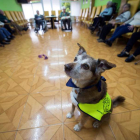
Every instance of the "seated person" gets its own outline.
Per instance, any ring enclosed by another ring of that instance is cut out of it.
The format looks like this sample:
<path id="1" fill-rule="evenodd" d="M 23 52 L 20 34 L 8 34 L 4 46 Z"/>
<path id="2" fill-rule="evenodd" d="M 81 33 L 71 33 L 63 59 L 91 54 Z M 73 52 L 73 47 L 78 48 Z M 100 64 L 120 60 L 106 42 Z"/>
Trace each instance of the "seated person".
<path id="1" fill-rule="evenodd" d="M 93 19 L 93 23 L 91 27 L 88 28 L 93 32 L 94 32 L 96 28 L 97 28 L 100 23 L 101 26 L 105 25 L 105 21 L 108 21 L 110 19 L 113 12 L 113 8 L 110 6 L 112 6 L 112 2 L 110 0 L 107 4 L 106 9 L 102 12 L 100 13 L 99 17 L 96 17 Z"/>
<path id="2" fill-rule="evenodd" d="M 140 11 L 138 11 L 131 19 L 127 21 L 122 25 L 118 27 L 117 28 L 114 33 L 110 39 L 105 41 L 105 42 L 108 46 L 112 46 L 112 44 L 115 40 L 115 39 L 119 37 L 123 34 L 131 32 L 133 32 L 135 24 L 136 25 L 140 25 Z"/>
<path id="3" fill-rule="evenodd" d="M 12 36 L 10 32 L 9 32 L 4 28 L 0 28 L 0 43 L 4 45 L 5 44 L 9 44 L 10 40 L 14 38 L 14 36 Z"/>
<path id="4" fill-rule="evenodd" d="M 111 30 L 112 29 L 114 28 L 116 23 L 121 22 L 122 22 L 122 23 L 126 21 L 130 18 L 131 14 L 129 10 L 130 10 L 130 4 L 125 4 L 123 7 L 122 13 L 118 16 L 117 15 L 116 19 L 109 21 L 109 23 L 103 27 L 102 31 L 99 37 L 98 42 L 104 42 L 106 38 L 106 37 L 109 33 Z"/>
<path id="5" fill-rule="evenodd" d="M 38 10 L 35 12 L 38 14 L 35 15 L 35 19 L 37 26 L 38 24 L 38 30 L 36 27 L 35 31 L 36 31 L 40 30 L 40 24 L 42 26 L 42 30 L 45 31 L 45 23 L 44 16 L 42 14 L 41 16 Z"/>
<path id="6" fill-rule="evenodd" d="M 20 31 L 24 30 L 25 31 L 29 30 L 28 29 L 28 27 L 24 27 L 20 26 L 14 22 L 10 20 L 5 16 L 3 11 L 1 9 L 0 12 L 0 21 L 4 23 L 9 23 L 9 24 L 5 24 L 4 26 L 11 34 L 13 32 L 9 25 L 10 23 L 10 25 L 16 29 L 18 29 Z"/>
<path id="7" fill-rule="evenodd" d="M 133 33 L 133 34 L 127 44 L 123 51 L 119 54 L 116 56 L 121 57 L 129 57 L 124 61 L 126 62 L 130 62 L 134 60 L 136 56 L 140 54 L 140 48 L 139 46 L 131 56 L 129 53 L 133 46 L 136 42 L 136 41 L 140 39 L 140 31 L 138 32 Z"/>
<path id="8" fill-rule="evenodd" d="M 71 19 L 69 18 L 67 19 L 61 19 L 63 22 L 65 29 L 66 30 L 67 30 L 66 23 L 68 24 L 68 30 L 70 30 L 70 25 Z M 66 13 L 66 9 L 67 8 L 63 7 L 63 13 L 62 11 L 59 17 L 62 18 L 67 16 L 71 16 L 70 15 L 67 11 Z"/>

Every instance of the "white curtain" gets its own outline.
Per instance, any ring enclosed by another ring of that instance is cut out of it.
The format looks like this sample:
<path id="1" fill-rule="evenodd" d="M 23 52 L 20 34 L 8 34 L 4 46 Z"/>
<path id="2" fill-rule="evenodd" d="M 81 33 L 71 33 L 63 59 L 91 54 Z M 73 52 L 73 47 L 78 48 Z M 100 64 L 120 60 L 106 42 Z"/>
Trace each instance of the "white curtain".
<path id="1" fill-rule="evenodd" d="M 79 16 L 81 7 L 81 3 L 82 2 L 78 1 L 73 2 L 75 1 L 71 2 L 71 16 Z"/>
<path id="2" fill-rule="evenodd" d="M 52 9 L 56 11 L 56 16 L 58 16 L 58 10 L 60 10 L 60 1 L 58 0 L 52 0 Z"/>
<path id="3" fill-rule="evenodd" d="M 44 11 L 49 11 L 49 15 L 51 15 L 51 9 L 52 11 L 51 4 L 51 0 L 43 0 Z"/>
<path id="4" fill-rule="evenodd" d="M 37 9 L 42 16 L 44 13 L 43 11 L 42 4 L 40 3 L 34 3 L 32 4 L 33 10 L 33 11 L 34 14 L 35 16 Z"/>
<path id="5" fill-rule="evenodd" d="M 29 20 L 30 18 L 34 18 L 34 15 L 33 10 L 31 4 L 22 4 L 22 8 L 25 16 L 25 18 Z"/>

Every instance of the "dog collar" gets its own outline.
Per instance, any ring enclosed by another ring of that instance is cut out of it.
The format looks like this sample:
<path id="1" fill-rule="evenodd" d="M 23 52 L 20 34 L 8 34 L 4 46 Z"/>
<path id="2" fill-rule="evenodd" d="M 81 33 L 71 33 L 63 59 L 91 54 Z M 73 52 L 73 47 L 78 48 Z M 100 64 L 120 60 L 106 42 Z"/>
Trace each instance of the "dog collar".
<path id="1" fill-rule="evenodd" d="M 100 91 L 101 93 L 101 80 L 106 81 L 106 80 L 102 75 L 98 83 L 94 85 L 88 86 L 84 88 L 80 88 L 82 89 L 89 89 L 95 86 L 97 87 L 99 93 Z M 71 77 L 68 82 L 67 81 L 66 86 L 75 88 L 79 88 L 80 87 L 77 87 L 73 82 Z"/>

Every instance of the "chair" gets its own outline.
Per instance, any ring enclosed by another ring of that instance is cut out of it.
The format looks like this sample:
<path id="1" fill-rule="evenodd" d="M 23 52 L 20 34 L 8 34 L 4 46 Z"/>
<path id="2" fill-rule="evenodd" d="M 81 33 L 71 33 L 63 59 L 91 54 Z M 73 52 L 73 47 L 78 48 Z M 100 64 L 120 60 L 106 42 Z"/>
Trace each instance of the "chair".
<path id="1" fill-rule="evenodd" d="M 95 17 L 96 11 L 96 7 L 93 7 L 92 10 L 89 20 L 84 21 L 85 25 L 89 26 L 89 25 L 93 23 L 93 18 Z"/>
<path id="2" fill-rule="evenodd" d="M 4 12 L 8 19 L 14 22 L 14 20 L 11 15 L 9 11 L 4 11 Z M 22 35 L 20 31 L 16 28 L 15 27 L 17 34 L 18 32 L 21 36 Z M 9 23 L 8 22 L 8 24 L 9 24 Z"/>
<path id="3" fill-rule="evenodd" d="M 20 22 L 16 17 L 14 12 L 12 11 L 10 11 L 10 13 L 15 23 L 16 23 L 20 26 L 24 25 L 21 23 Z"/>
<path id="4" fill-rule="evenodd" d="M 64 31 L 63 26 L 63 20 L 61 20 L 61 30 Z M 70 25 L 71 27 L 70 31 L 72 31 L 72 21 L 70 19 Z"/>
<path id="5" fill-rule="evenodd" d="M 23 13 L 24 12 L 19 12 L 21 16 L 26 24 L 31 23 L 29 22 L 28 22 Z"/>
<path id="6" fill-rule="evenodd" d="M 55 10 L 51 10 L 51 15 L 56 16 L 56 11 Z M 56 21 L 56 18 L 54 18 L 54 21 Z"/>
<path id="7" fill-rule="evenodd" d="M 62 11 L 63 10 L 58 10 L 58 23 L 59 25 L 59 21 L 62 19 L 59 17 Z"/>
<path id="8" fill-rule="evenodd" d="M 101 8 L 101 12 L 102 12 L 106 9 L 106 5 L 103 5 Z"/>
<path id="9" fill-rule="evenodd" d="M 18 11 L 18 14 L 22 22 L 23 22 L 27 24 L 29 23 L 23 18 L 23 17 L 21 13 L 21 12 Z"/>
<path id="10" fill-rule="evenodd" d="M 81 9 L 79 14 L 80 15 L 76 17 L 75 15 L 74 19 L 75 23 L 77 20 L 79 22 L 80 21 L 82 17 L 83 9 Z"/>
<path id="11" fill-rule="evenodd" d="M 46 16 L 49 16 L 49 11 L 44 11 L 44 16 L 46 21 L 47 19 L 47 22 L 50 22 L 50 18 L 46 18 Z"/>
<path id="12" fill-rule="evenodd" d="M 83 10 L 82 16 L 79 20 L 81 23 L 84 18 L 86 9 L 83 9 Z"/>
<path id="13" fill-rule="evenodd" d="M 85 12 L 84 19 L 83 17 L 82 22 L 83 24 L 85 20 L 86 21 L 88 17 L 89 12 L 89 8 L 87 8 Z"/>

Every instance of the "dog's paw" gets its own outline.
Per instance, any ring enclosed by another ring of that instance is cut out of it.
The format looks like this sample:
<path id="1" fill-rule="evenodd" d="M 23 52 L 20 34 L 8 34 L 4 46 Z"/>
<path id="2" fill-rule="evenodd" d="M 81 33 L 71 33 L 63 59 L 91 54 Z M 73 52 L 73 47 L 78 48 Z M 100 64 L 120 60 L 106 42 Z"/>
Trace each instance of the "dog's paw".
<path id="1" fill-rule="evenodd" d="M 96 120 L 93 124 L 94 129 L 95 128 L 99 128 L 99 122 L 97 121 Z"/>
<path id="2" fill-rule="evenodd" d="M 70 113 L 69 113 L 65 116 L 70 119 L 71 118 L 72 118 L 74 114 Z"/>
<path id="3" fill-rule="evenodd" d="M 80 131 L 81 129 L 77 123 L 74 127 L 75 132 L 76 131 Z"/>

